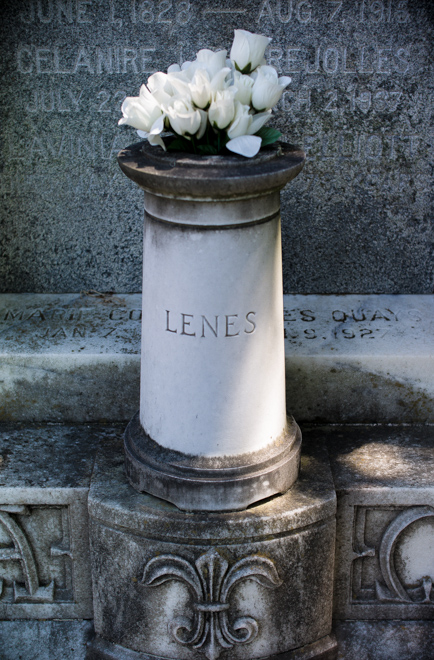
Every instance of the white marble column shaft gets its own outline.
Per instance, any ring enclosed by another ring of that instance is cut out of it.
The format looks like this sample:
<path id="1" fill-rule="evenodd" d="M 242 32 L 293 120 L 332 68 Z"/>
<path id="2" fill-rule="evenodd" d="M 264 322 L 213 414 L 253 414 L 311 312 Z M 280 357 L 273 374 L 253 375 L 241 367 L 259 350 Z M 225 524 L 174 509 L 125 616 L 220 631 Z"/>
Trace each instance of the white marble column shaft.
<path id="1" fill-rule="evenodd" d="M 242 454 L 262 449 L 282 435 L 286 428 L 283 312 L 279 193 L 237 202 L 172 202 L 146 192 L 144 244 L 140 420 L 144 431 L 160 445 L 178 451 L 207 457 Z"/>

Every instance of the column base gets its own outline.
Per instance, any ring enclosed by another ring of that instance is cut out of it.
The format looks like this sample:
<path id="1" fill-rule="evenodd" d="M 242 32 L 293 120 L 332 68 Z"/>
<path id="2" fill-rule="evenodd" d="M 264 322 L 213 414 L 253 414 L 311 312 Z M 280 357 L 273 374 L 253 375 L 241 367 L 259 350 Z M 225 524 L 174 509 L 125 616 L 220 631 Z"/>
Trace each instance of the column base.
<path id="1" fill-rule="evenodd" d="M 325 447 L 321 444 L 304 448 L 299 477 L 295 485 L 284 494 L 260 502 L 243 511 L 186 513 L 164 500 L 135 491 L 126 481 L 118 447 L 107 444 L 101 447 L 96 461 L 89 496 L 90 533 L 95 631 L 99 639 L 89 651 L 89 658 L 126 658 L 177 660 L 256 660 L 330 657 L 318 642 L 331 633 L 336 499 Z M 120 656 L 103 655 L 118 649 Z M 101 648 L 102 640 L 112 644 Z"/>
<path id="2" fill-rule="evenodd" d="M 263 450 L 240 455 L 208 458 L 186 454 L 162 447 L 150 438 L 142 429 L 138 412 L 132 419 L 126 428 L 124 441 L 126 474 L 132 486 L 140 492 L 146 492 L 176 505 L 179 509 L 187 511 L 237 511 L 246 509 L 249 505 L 277 494 L 285 493 L 296 481 L 299 468 L 301 445 L 301 431 L 292 418 L 288 419 L 288 429 L 284 436 Z"/>
<path id="3" fill-rule="evenodd" d="M 261 660 L 336 660 L 338 648 L 335 638 L 331 634 L 315 642 L 291 651 L 261 658 Z M 86 660 L 168 660 L 167 657 L 152 655 L 130 650 L 96 636 L 96 638 L 88 644 L 88 648 Z"/>

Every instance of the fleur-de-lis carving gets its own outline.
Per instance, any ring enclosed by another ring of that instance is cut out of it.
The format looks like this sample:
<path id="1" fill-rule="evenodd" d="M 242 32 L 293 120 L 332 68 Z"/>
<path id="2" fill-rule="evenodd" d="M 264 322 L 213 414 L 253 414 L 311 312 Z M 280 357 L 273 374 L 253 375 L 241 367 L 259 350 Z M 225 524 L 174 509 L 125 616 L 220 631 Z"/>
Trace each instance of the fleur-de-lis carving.
<path id="1" fill-rule="evenodd" d="M 229 568 L 229 563 L 213 548 L 198 558 L 194 564 L 179 556 L 167 554 L 152 558 L 145 566 L 141 583 L 147 586 L 156 587 L 168 581 L 177 580 L 186 584 L 193 594 L 194 598 L 192 618 L 182 616 L 176 617 L 168 624 L 169 631 L 175 640 L 181 644 L 203 650 L 206 657 L 210 660 L 216 660 L 223 650 L 232 648 L 236 644 L 242 644 L 253 640 L 258 635 L 258 622 L 251 616 L 238 617 L 230 624 L 228 616 L 230 594 L 235 585 L 244 579 L 252 579 L 267 588 L 275 588 L 282 583 L 273 562 L 267 558 L 256 555 L 244 557 Z"/>

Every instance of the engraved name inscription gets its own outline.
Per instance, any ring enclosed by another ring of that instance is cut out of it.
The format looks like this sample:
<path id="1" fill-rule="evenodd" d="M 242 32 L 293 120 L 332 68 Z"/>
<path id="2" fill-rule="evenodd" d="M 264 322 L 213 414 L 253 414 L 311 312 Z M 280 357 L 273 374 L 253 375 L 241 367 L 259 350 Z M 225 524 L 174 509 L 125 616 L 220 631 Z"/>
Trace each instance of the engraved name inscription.
<path id="1" fill-rule="evenodd" d="M 424 331 L 424 314 L 420 309 L 404 307 L 377 307 L 365 305 L 354 307 L 344 306 L 326 309 L 284 308 L 285 337 L 289 340 L 357 340 L 365 342 L 374 339 L 381 339 L 389 333 L 419 337 Z M 0 341 L 17 342 L 17 327 L 20 326 L 19 337 L 27 336 L 57 343 L 63 340 L 116 336 L 117 331 L 125 337 L 136 336 L 140 329 L 142 313 L 140 307 L 118 306 L 103 308 L 84 307 L 70 308 L 57 307 L 49 308 L 0 308 Z M 171 335 L 204 338 L 227 338 L 254 334 L 257 328 L 257 312 L 225 314 L 198 314 L 165 310 L 161 314 L 161 327 Z"/>
<path id="2" fill-rule="evenodd" d="M 86 321 L 86 317 L 90 322 L 95 314 L 95 310 L 90 307 L 70 308 L 54 307 L 52 308 L 29 308 L 25 309 L 13 308 L 6 308 L 0 309 L 0 323 L 9 322 L 13 323 L 26 321 L 39 322 L 49 321 L 54 322 L 75 322 Z M 142 310 L 138 308 L 114 308 L 103 311 L 98 310 L 96 315 L 104 320 L 107 318 L 112 321 L 141 321 Z"/>
<path id="3" fill-rule="evenodd" d="M 170 333 L 193 337 L 235 337 L 244 334 L 253 334 L 256 329 L 255 312 L 251 311 L 245 314 L 207 315 L 182 313 L 175 314 L 169 310 L 165 310 L 165 331 Z"/>
<path id="4" fill-rule="evenodd" d="M 141 308 L 130 308 L 119 305 L 106 308 L 100 307 L 83 307 L 69 308 L 65 307 L 31 308 L 22 309 L 16 308 L 0 308 L 0 345 L 4 342 L 17 344 L 25 338 L 37 341 L 38 345 L 69 343 L 72 339 L 72 345 L 83 339 L 91 340 L 96 337 L 106 338 L 110 336 L 117 337 L 117 332 L 129 341 L 134 342 L 138 338 L 142 313 Z M 135 352 L 136 346 L 132 343 L 128 352 Z M 80 341 L 80 350 L 84 350 L 86 344 Z M 20 330 L 17 335 L 17 326 Z"/>
<path id="5" fill-rule="evenodd" d="M 20 74 L 75 74 L 82 73 L 99 75 L 104 74 L 118 74 L 152 72 L 155 66 L 151 61 L 156 47 L 134 47 L 127 45 L 100 47 L 77 46 L 74 50 L 54 46 L 50 47 L 45 46 L 21 45 L 17 52 L 17 69 Z"/>
<path id="6" fill-rule="evenodd" d="M 381 47 L 370 44 L 366 44 L 356 47 L 331 45 L 326 47 L 318 46 L 309 47 L 294 45 L 270 49 L 270 60 L 272 64 L 286 73 L 325 74 L 331 75 L 339 73 L 353 75 L 357 73 L 370 74 L 405 74 L 410 71 L 411 61 L 411 48 L 405 45 L 393 47 Z"/>

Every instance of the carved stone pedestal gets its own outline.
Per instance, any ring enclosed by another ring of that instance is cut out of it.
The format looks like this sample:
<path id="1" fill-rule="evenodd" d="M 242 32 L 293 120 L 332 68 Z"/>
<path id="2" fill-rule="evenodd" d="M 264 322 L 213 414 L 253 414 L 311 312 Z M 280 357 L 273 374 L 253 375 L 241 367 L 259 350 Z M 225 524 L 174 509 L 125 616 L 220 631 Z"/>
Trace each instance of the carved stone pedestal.
<path id="1" fill-rule="evenodd" d="M 116 659 L 227 660 L 333 658 L 335 645 L 329 636 L 331 628 L 334 541 L 335 537 L 335 495 L 326 453 L 322 445 L 305 448 L 298 481 L 291 490 L 240 512 L 207 513 L 201 512 L 186 514 L 167 502 L 134 490 L 125 479 L 120 448 L 108 444 L 99 451 L 89 497 L 90 527 L 96 639 L 89 648 L 87 659 Z"/>

